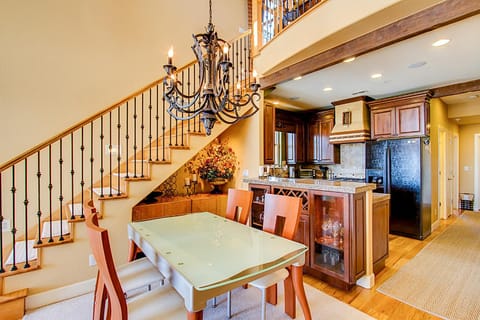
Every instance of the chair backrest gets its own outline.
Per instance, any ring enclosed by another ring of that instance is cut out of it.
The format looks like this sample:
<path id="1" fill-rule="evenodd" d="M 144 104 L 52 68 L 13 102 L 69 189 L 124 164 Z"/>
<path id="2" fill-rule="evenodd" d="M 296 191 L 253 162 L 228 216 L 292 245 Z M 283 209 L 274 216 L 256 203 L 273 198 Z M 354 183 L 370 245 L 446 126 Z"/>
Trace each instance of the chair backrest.
<path id="1" fill-rule="evenodd" d="M 236 221 L 243 224 L 246 224 L 248 219 L 253 198 L 253 193 L 252 191 L 237 189 L 231 189 L 231 187 L 228 191 L 228 195 L 226 213 L 226 218 L 232 220 Z"/>
<path id="2" fill-rule="evenodd" d="M 283 237 L 292 240 L 294 237 L 297 230 L 301 211 L 301 198 L 281 195 L 265 194 L 264 216 L 263 223 L 263 230 Z"/>
<path id="3" fill-rule="evenodd" d="M 93 320 L 103 319 L 105 312 L 108 314 L 106 318 L 118 320 L 128 319 L 128 314 L 127 303 L 116 271 L 109 241 L 108 232 L 106 229 L 99 227 L 96 213 L 92 213 L 87 215 L 85 222 L 92 252 L 95 258 L 97 264 L 98 270 L 96 289 L 95 295 L 100 294 L 108 296 L 108 310 L 107 310 L 105 297 L 101 298 L 96 296 L 94 300 L 94 304 Z M 98 290 L 103 287 L 106 290 Z"/>

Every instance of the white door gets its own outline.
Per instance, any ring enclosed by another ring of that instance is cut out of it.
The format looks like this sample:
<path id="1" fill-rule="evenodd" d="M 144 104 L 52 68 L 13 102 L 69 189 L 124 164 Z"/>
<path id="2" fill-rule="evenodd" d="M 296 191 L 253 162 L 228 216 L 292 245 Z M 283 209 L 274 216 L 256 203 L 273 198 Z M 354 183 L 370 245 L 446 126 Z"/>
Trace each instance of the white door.
<path id="1" fill-rule="evenodd" d="M 446 137 L 447 135 L 445 129 L 439 127 L 438 136 L 438 219 L 447 219 L 447 185 L 447 165 L 446 167 L 447 159 Z"/>

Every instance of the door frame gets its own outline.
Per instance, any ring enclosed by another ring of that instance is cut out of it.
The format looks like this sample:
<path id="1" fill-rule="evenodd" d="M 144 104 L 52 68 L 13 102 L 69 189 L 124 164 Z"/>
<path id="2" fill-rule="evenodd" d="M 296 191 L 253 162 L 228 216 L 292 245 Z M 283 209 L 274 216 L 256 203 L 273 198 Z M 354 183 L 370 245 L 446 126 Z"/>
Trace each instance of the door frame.
<path id="1" fill-rule="evenodd" d="M 447 132 L 445 128 L 439 126 L 438 131 L 438 136 L 437 153 L 438 157 L 437 162 L 437 189 L 438 193 L 437 206 L 438 219 L 447 219 L 448 217 L 446 202 L 447 200 L 447 150 L 446 146 L 447 138 Z"/>
<path id="2" fill-rule="evenodd" d="M 479 205 L 480 195 L 480 179 L 479 174 L 480 176 L 480 134 L 474 134 L 474 207 L 474 211 L 479 211 L 480 207 Z"/>

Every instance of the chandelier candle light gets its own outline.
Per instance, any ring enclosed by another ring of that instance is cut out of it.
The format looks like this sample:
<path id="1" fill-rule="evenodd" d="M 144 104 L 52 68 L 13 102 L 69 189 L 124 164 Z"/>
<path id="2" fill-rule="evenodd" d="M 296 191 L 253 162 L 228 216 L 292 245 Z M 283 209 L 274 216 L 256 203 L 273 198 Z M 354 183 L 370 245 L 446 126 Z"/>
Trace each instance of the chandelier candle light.
<path id="1" fill-rule="evenodd" d="M 193 35 L 194 43 L 192 48 L 198 64 L 199 76 L 198 89 L 192 94 L 183 92 L 181 88 L 182 84 L 176 77 L 177 68 L 173 63 L 173 47 L 168 51 L 168 63 L 163 66 L 167 76 L 164 81 L 166 89 L 164 95 L 169 105 L 167 111 L 175 120 L 189 120 L 201 114 L 200 119 L 203 123 L 207 135 L 209 135 L 217 119 L 228 124 L 232 124 L 254 115 L 259 109 L 256 103 L 261 99 L 258 90 L 260 86 L 257 82 L 257 75 L 255 71 L 251 72 L 254 80 L 249 89 L 242 89 L 241 81 L 237 81 L 232 95 L 229 90 L 234 88 L 230 83 L 230 74 L 233 70 L 233 65 L 229 58 L 229 51 L 230 45 L 224 40 L 219 38 L 212 22 L 212 4 L 209 0 L 209 22 L 206 28 L 206 33 Z M 241 115 L 241 108 L 249 104 L 253 107 Z"/>

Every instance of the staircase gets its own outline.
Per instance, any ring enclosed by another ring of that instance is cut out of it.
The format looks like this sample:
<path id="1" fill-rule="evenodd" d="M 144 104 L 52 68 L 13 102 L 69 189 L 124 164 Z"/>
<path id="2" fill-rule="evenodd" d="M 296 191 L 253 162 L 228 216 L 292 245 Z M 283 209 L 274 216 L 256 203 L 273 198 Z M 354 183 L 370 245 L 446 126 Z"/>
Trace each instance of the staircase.
<path id="1" fill-rule="evenodd" d="M 3 231 L 0 236 L 0 313 L 3 307 L 2 301 L 12 301 L 11 295 L 25 297 L 27 288 L 30 295 L 94 278 L 97 268 L 89 265 L 90 249 L 83 222 L 87 211 L 98 211 L 102 218 L 102 226 L 115 231 L 110 233 L 114 258 L 118 264 L 126 263 L 128 251 L 127 223 L 131 221 L 131 209 L 148 194 L 179 169 L 198 152 L 230 126 L 224 123 L 217 122 L 210 136 L 206 135 L 198 117 L 190 120 L 175 120 L 165 111 L 168 107 L 163 96 L 165 89 L 164 79 L 160 79 L 146 87 L 6 163 L 0 167 L 0 219 Z M 195 63 L 180 70 L 184 83 L 192 83 L 191 93 L 195 90 L 195 80 L 188 77 L 195 75 Z M 250 53 L 247 60 L 233 63 L 249 73 L 251 69 Z M 235 40 L 241 42 L 250 51 L 250 33 Z M 232 55 L 234 59 L 247 59 L 247 55 Z M 248 87 L 250 77 L 244 77 L 243 81 Z"/>

